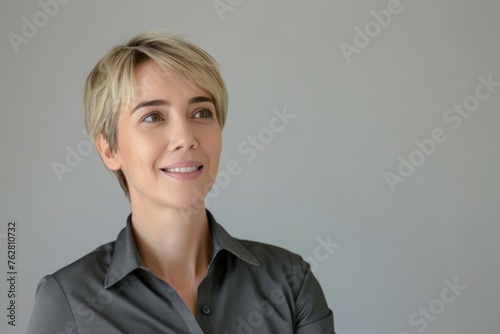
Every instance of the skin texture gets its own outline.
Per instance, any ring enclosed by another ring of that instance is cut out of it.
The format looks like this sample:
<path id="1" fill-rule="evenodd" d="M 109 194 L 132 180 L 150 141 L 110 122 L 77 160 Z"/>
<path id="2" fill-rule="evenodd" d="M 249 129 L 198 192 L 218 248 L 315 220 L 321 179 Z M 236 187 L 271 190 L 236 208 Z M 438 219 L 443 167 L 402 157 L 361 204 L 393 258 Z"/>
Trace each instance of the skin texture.
<path id="1" fill-rule="evenodd" d="M 136 243 L 143 262 L 154 274 L 173 286 L 196 316 L 196 292 L 200 282 L 205 276 L 212 253 L 212 242 L 204 205 L 204 199 L 213 184 L 217 172 L 222 145 L 221 130 L 216 117 L 215 107 L 208 93 L 176 73 L 166 72 L 152 60 L 135 66 L 137 94 L 135 103 L 122 111 L 118 121 L 118 148 L 114 153 L 101 135 L 97 141 L 97 148 L 106 166 L 113 170 L 121 169 L 127 179 L 132 209 L 132 226 Z M 164 168 L 179 163 L 203 166 L 200 171 L 188 174 L 166 173 Z"/>

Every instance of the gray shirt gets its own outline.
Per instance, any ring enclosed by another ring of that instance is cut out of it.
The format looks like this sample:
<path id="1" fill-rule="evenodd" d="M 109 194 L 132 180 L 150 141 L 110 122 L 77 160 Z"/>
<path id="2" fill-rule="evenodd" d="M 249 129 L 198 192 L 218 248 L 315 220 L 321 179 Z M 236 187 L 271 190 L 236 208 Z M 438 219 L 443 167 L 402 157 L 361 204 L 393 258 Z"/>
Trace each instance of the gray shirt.
<path id="1" fill-rule="evenodd" d="M 328 307 L 319 283 L 310 271 L 310 266 L 299 256 L 278 247 L 250 241 L 239 240 L 231 237 L 217 222 L 207 210 L 213 241 L 213 257 L 208 268 L 208 273 L 198 287 L 196 318 L 171 285 L 150 272 L 143 264 L 136 248 L 131 227 L 131 214 L 127 220 L 126 227 L 120 232 L 116 241 L 103 245 L 75 262 L 42 279 L 37 288 L 35 304 L 27 332 L 29 334 L 69 333 L 88 334 L 100 334 L 131 333 L 135 334 L 156 333 L 239 334 L 256 333 L 284 334 L 288 333 L 311 334 L 334 333 L 333 315 Z"/>

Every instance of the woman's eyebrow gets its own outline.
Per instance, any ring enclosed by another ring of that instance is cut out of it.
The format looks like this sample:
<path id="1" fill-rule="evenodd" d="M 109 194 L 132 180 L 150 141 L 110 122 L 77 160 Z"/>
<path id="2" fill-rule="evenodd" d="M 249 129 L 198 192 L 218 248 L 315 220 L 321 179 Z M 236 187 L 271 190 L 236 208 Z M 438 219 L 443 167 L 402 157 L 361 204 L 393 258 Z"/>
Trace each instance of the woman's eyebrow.
<path id="1" fill-rule="evenodd" d="M 138 104 L 132 111 L 132 113 L 139 109 L 144 107 L 155 106 L 169 106 L 172 104 L 168 101 L 162 100 L 152 100 L 148 101 L 145 101 Z"/>
<path id="2" fill-rule="evenodd" d="M 209 102 L 213 104 L 215 104 L 212 98 L 205 96 L 199 96 L 191 98 L 188 102 L 188 104 L 191 104 L 205 102 Z"/>
<path id="3" fill-rule="evenodd" d="M 170 106 L 172 102 L 158 99 L 156 100 L 145 101 L 138 104 L 132 111 L 132 113 L 139 109 L 144 107 L 155 106 Z M 188 104 L 192 104 L 204 102 L 209 102 L 213 104 L 214 104 L 214 102 L 212 98 L 205 96 L 198 96 L 191 98 L 188 102 Z"/>

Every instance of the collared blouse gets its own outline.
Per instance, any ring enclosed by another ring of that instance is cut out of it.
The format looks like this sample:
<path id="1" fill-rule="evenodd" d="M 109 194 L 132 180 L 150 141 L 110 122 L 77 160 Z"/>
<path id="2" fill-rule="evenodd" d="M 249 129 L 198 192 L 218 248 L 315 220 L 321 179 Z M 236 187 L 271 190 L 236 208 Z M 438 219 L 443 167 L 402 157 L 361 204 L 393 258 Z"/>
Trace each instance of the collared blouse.
<path id="1" fill-rule="evenodd" d="M 284 334 L 288 333 L 309 334 L 334 334 L 333 315 L 327 304 L 320 285 L 312 273 L 309 266 L 300 256 L 278 247 L 256 242 L 236 239 L 229 235 L 223 227 L 216 222 L 211 213 L 207 211 L 213 242 L 213 256 L 206 276 L 199 285 L 197 299 L 197 316 L 195 317 L 176 291 L 165 281 L 157 277 L 145 267 L 136 248 L 131 227 L 131 214 L 127 220 L 126 227 L 120 232 L 116 240 L 100 247 L 73 263 L 42 279 L 37 287 L 35 304 L 27 331 L 28 334 L 70 333 L 87 334 L 102 334 L 129 333 L 138 334 L 153 333 L 240 334 L 255 333 Z"/>

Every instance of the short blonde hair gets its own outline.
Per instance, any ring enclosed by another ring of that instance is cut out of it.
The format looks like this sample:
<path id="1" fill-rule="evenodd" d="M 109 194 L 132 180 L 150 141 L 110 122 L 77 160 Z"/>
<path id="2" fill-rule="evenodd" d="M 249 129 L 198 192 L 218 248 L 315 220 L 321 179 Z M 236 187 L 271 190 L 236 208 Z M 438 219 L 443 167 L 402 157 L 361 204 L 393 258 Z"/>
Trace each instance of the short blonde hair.
<path id="1" fill-rule="evenodd" d="M 137 65 L 151 59 L 167 71 L 173 71 L 181 75 L 211 95 L 214 102 L 218 121 L 222 130 L 224 126 L 227 114 L 228 96 L 227 91 L 217 63 L 208 53 L 197 46 L 177 36 L 164 32 L 157 31 L 139 34 L 131 39 L 127 44 L 114 46 L 97 64 L 90 73 L 86 81 L 84 92 L 84 117 L 86 129 L 91 141 L 96 145 L 97 139 L 101 134 L 109 144 L 112 152 L 116 152 L 117 146 L 117 125 L 118 119 L 124 108 L 131 105 L 134 101 L 137 89 L 134 74 L 134 70 Z M 129 199 L 128 187 L 123 171 L 113 171 L 126 195 Z"/>

